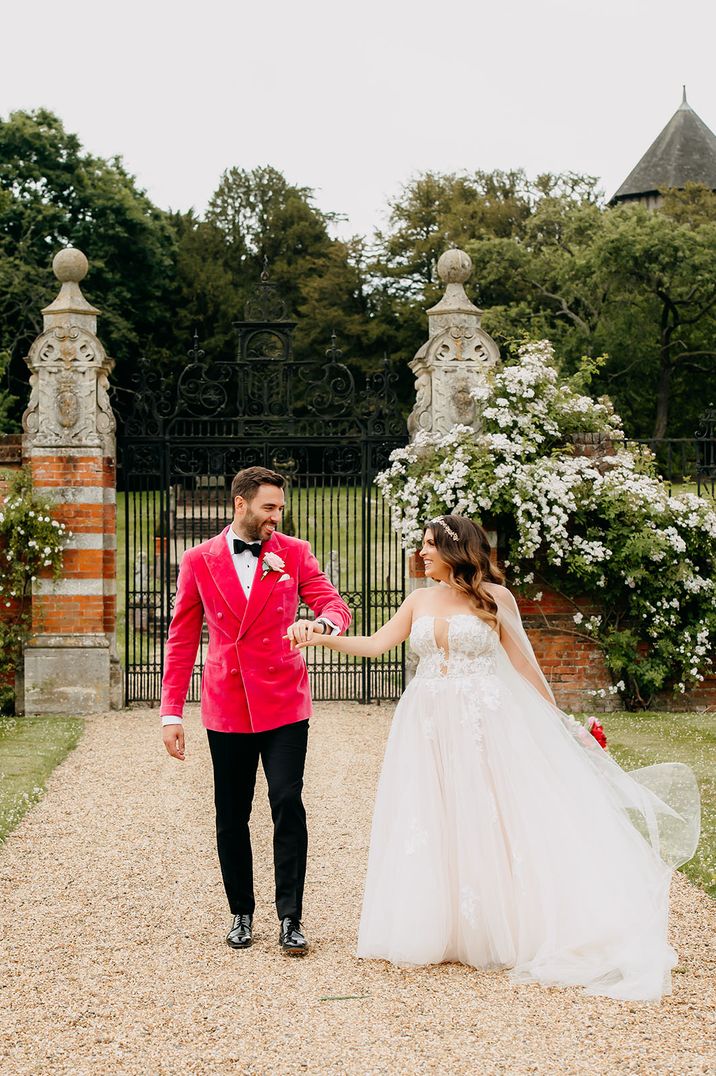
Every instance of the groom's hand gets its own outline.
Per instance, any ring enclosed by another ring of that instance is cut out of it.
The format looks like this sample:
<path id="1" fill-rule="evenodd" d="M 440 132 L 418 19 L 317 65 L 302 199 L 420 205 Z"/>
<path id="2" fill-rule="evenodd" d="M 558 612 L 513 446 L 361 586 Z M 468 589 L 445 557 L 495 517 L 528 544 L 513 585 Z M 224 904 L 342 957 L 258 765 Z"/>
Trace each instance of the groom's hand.
<path id="1" fill-rule="evenodd" d="M 312 641 L 312 636 L 323 635 L 325 629 L 322 623 L 317 624 L 307 619 L 299 619 L 288 627 L 286 638 L 290 641 L 291 649 L 299 648 L 308 644 Z"/>
<path id="2" fill-rule="evenodd" d="M 163 741 L 169 755 L 180 760 L 185 760 L 185 738 L 183 725 L 177 723 L 165 725 L 162 730 Z"/>

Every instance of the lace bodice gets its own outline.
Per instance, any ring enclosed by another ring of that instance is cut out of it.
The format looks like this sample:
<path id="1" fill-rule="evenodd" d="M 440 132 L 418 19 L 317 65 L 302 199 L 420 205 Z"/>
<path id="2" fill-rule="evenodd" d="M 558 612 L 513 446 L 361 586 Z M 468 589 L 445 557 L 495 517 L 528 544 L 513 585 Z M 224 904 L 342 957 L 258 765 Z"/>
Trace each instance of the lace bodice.
<path id="1" fill-rule="evenodd" d="M 497 632 L 477 616 L 470 614 L 455 614 L 447 617 L 419 616 L 414 620 L 410 636 L 410 647 L 420 658 L 415 677 L 450 679 L 493 674 L 495 670 L 499 639 Z M 439 647 L 436 639 L 436 627 L 441 623 L 447 625 L 447 647 Z"/>

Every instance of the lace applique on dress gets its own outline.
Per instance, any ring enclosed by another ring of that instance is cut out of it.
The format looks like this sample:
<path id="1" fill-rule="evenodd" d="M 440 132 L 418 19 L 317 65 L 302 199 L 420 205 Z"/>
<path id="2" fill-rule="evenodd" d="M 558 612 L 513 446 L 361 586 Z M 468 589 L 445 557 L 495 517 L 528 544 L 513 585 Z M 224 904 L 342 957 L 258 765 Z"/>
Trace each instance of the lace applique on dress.
<path id="1" fill-rule="evenodd" d="M 438 678 L 445 680 L 494 674 L 499 640 L 497 633 L 480 618 L 471 614 L 457 614 L 446 617 L 420 616 L 413 623 L 410 638 L 411 649 L 420 657 L 415 676 L 427 679 Z M 440 647 L 436 641 L 435 630 L 436 621 L 448 622 L 448 647 Z"/>
<path id="2" fill-rule="evenodd" d="M 471 614 L 458 614 L 441 618 L 424 615 L 417 618 L 413 624 L 410 639 L 411 649 L 420 656 L 415 676 L 436 700 L 436 707 L 445 682 L 449 681 L 462 697 L 459 720 L 462 725 L 467 728 L 476 747 L 481 750 L 483 742 L 483 721 L 486 715 L 499 709 L 502 701 L 502 694 L 498 678 L 495 674 L 497 649 L 500 643 L 496 632 L 478 617 Z M 435 716 L 426 713 L 420 720 L 421 731 L 427 740 L 435 740 L 437 733 Z M 447 645 L 440 647 L 436 635 L 436 620 L 440 625 Z"/>
<path id="3" fill-rule="evenodd" d="M 472 739 L 476 747 L 480 750 L 482 749 L 484 735 L 483 726 L 483 711 L 478 698 L 469 702 L 464 708 L 460 718 L 460 724 L 469 730 Z"/>

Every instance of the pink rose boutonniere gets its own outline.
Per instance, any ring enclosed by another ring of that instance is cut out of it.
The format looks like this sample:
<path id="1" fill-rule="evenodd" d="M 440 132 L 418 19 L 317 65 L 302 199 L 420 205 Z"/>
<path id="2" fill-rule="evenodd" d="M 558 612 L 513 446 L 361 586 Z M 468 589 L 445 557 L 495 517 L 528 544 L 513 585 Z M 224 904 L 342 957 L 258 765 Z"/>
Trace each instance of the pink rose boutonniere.
<path id="1" fill-rule="evenodd" d="M 269 551 L 263 555 L 262 570 L 262 574 L 261 578 L 264 579 L 271 571 L 284 573 L 285 569 L 285 563 L 282 558 L 273 552 Z"/>

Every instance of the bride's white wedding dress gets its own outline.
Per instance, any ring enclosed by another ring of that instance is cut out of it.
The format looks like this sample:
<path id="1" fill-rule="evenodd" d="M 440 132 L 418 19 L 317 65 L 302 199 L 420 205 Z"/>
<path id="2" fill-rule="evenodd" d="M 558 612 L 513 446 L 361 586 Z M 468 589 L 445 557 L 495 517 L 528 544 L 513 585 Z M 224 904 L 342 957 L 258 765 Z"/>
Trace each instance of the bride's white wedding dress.
<path id="1" fill-rule="evenodd" d="M 513 981 L 582 986 L 590 993 L 622 999 L 656 1000 L 668 991 L 676 956 L 667 939 L 669 885 L 672 867 L 693 854 L 699 827 L 698 793 L 692 771 L 678 763 L 625 773 L 582 726 L 547 702 L 511 663 L 495 630 L 477 616 L 462 614 L 450 617 L 420 616 L 414 621 L 409 642 L 420 658 L 416 673 L 396 708 L 377 794 L 357 955 L 408 966 L 457 961 L 480 968 L 508 967 Z M 436 621 L 447 621 L 447 645 L 442 651 L 436 643 Z"/>

